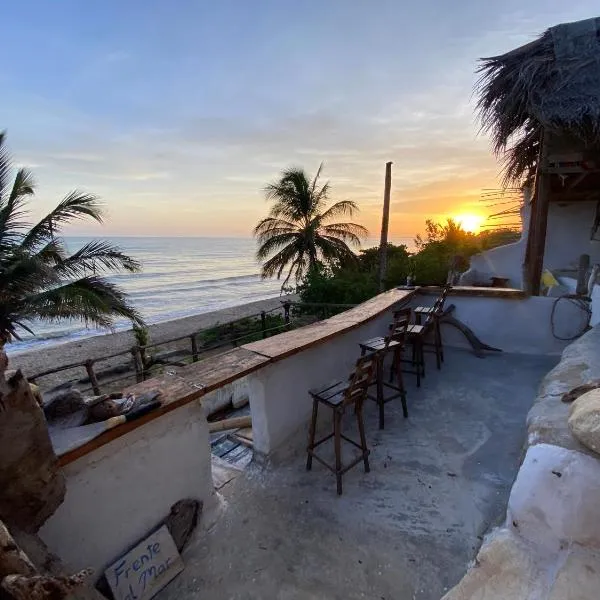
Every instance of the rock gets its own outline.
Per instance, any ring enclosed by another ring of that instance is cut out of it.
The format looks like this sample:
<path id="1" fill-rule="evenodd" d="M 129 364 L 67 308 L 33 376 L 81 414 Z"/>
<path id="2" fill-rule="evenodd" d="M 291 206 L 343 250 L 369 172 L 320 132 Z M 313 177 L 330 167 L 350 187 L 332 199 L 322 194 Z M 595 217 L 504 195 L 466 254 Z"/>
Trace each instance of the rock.
<path id="1" fill-rule="evenodd" d="M 14 526 L 27 532 L 36 532 L 41 526 L 55 511 L 62 502 L 66 491 L 66 482 L 51 443 L 44 414 L 33 395 L 27 381 L 19 371 L 7 380 L 0 376 L 0 401 L 4 408 L 0 413 L 0 429 L 2 433 L 0 448 L 0 491 L 0 517 L 9 528 Z"/>
<path id="2" fill-rule="evenodd" d="M 3 579 L 0 585 L 14 600 L 61 600 L 71 596 L 74 590 L 83 586 L 87 577 L 91 574 L 91 571 L 86 569 L 74 575 L 60 577 L 56 577 L 45 575 L 35 575 L 31 576 L 17 575 L 9 575 Z"/>
<path id="3" fill-rule="evenodd" d="M 534 552 L 524 541 L 510 531 L 504 528 L 495 531 L 487 538 L 479 552 L 474 564 L 460 582 L 444 596 L 442 600 L 522 600 L 543 597 L 541 594 L 537 595 L 545 585 L 542 569 L 534 557 Z"/>
<path id="4" fill-rule="evenodd" d="M 600 454 L 600 390 L 596 389 L 587 392 L 582 395 L 572 404 L 568 421 L 569 428 L 573 434 L 581 443 L 595 452 Z"/>
<path id="5" fill-rule="evenodd" d="M 18 574 L 30 576 L 37 574 L 35 567 L 30 559 L 17 544 L 5 525 L 0 520 L 0 581 L 6 576 L 12 574 Z"/>
<path id="6" fill-rule="evenodd" d="M 555 553 L 563 546 L 573 543 L 600 548 L 600 520 L 597 515 L 600 502 L 600 461 L 588 455 L 547 444 L 541 444 L 529 448 L 510 495 L 507 514 L 507 524 L 528 541 L 538 545 L 540 552 Z"/>
<path id="7" fill-rule="evenodd" d="M 600 553 L 575 546 L 569 553 L 566 560 L 558 572 L 547 600 L 588 600 L 600 597 Z"/>
<path id="8" fill-rule="evenodd" d="M 561 402 L 561 395 L 546 396 L 541 400 L 535 403 L 527 415 L 528 445 L 531 446 L 542 443 L 555 445 L 568 449 L 593 454 L 574 437 L 568 425 L 569 405 Z"/>

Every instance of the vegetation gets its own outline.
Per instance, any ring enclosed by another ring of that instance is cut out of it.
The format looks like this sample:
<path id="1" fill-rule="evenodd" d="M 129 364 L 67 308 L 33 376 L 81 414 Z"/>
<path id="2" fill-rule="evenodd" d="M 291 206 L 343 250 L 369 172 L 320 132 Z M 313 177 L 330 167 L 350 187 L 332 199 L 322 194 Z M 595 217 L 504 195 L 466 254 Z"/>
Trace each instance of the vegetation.
<path id="1" fill-rule="evenodd" d="M 127 300 L 125 293 L 100 275 L 121 270 L 134 273 L 140 269 L 139 263 L 123 253 L 116 247 L 104 241 L 90 241 L 73 254 L 69 254 L 58 234 L 64 225 L 78 219 L 89 219 L 102 222 L 102 211 L 97 197 L 74 190 L 34 226 L 27 224 L 27 201 L 34 196 L 35 184 L 31 173 L 25 169 L 17 170 L 11 183 L 11 162 L 5 146 L 5 135 L 0 132 L 0 347 L 13 338 L 19 339 L 19 330 L 31 332 L 31 322 L 35 319 L 49 320 L 78 319 L 103 328 L 110 327 L 115 317 L 123 317 L 142 324 L 142 318 Z"/>
<path id="2" fill-rule="evenodd" d="M 475 253 L 518 240 L 520 235 L 519 231 L 500 230 L 488 231 L 476 235 L 463 231 L 458 224 L 451 220 L 442 225 L 429 220 L 426 224 L 426 232 L 424 236 L 417 236 L 415 240 L 417 251 L 411 254 L 405 245 L 395 246 L 388 243 L 388 267 L 385 285 L 386 289 L 406 283 L 407 277 L 411 276 L 416 284 L 425 285 L 438 285 L 446 283 L 450 268 L 464 272 L 468 267 L 470 257 Z M 355 262 L 342 265 L 322 267 L 309 272 L 298 287 L 302 301 L 309 303 L 343 303 L 354 304 L 359 303 L 377 294 L 378 288 L 379 248 L 372 248 L 362 251 Z"/>
<path id="3" fill-rule="evenodd" d="M 224 324 L 218 324 L 201 332 L 199 338 L 205 349 L 231 343 L 235 341 L 241 343 L 248 343 L 263 338 L 263 332 L 262 319 L 255 317 L 249 317 Z M 283 316 L 276 314 L 267 314 L 265 316 L 265 330 L 267 336 L 274 335 L 285 330 L 286 324 Z"/>
<path id="4" fill-rule="evenodd" d="M 295 168 L 285 169 L 278 180 L 267 186 L 265 191 L 267 200 L 273 202 L 268 217 L 260 221 L 254 232 L 259 244 L 256 258 L 263 263 L 262 278 L 275 277 L 280 278 L 287 271 L 282 287 L 284 289 L 292 276 L 298 284 L 307 273 L 319 267 L 335 268 L 354 262 L 356 257 L 348 245 L 359 246 L 361 237 L 367 233 L 364 227 L 349 221 L 334 221 L 340 217 L 352 217 L 358 209 L 355 203 L 347 200 L 339 201 L 327 207 L 330 189 L 329 183 L 319 184 L 322 164 L 311 181 L 304 170 Z"/>

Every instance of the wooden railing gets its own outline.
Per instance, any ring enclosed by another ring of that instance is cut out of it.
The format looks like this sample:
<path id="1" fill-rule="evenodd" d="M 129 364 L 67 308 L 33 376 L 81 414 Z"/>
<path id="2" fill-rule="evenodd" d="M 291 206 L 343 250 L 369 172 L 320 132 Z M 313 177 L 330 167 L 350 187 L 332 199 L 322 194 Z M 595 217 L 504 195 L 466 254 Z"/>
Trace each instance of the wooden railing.
<path id="1" fill-rule="evenodd" d="M 137 345 L 114 353 L 59 366 L 32 374 L 26 374 L 29 381 L 36 383 L 42 378 L 69 370 L 84 369 L 86 375 L 77 382 L 89 386 L 80 391 L 91 391 L 98 396 L 109 386 L 135 377 L 135 381 L 139 383 L 160 373 L 150 370 L 156 366 L 182 366 L 185 359 L 191 359 L 191 363 L 201 360 L 202 356 L 220 350 L 238 346 L 252 340 L 258 333 L 264 339 L 303 324 L 301 316 L 310 314 L 318 321 L 338 312 L 351 308 L 356 305 L 347 304 L 304 303 L 285 301 L 281 306 L 222 324 L 218 324 L 181 336 L 143 345 Z M 199 344 L 199 338 L 217 327 L 230 328 L 233 336 L 235 325 L 250 319 L 260 320 L 260 329 L 238 337 L 225 337 L 214 344 L 203 345 Z M 102 377 L 102 373 L 97 368 L 98 363 L 121 357 L 131 356 L 131 363 L 125 360 L 111 370 L 121 370 L 127 365 L 126 373 L 114 378 Z M 146 353 L 158 347 L 170 345 L 189 340 L 189 346 L 173 350 L 162 357 L 156 357 L 150 365 L 148 359 L 144 360 Z M 267 327 L 267 315 L 278 311 L 283 311 L 283 324 L 271 327 Z M 72 376 L 68 381 L 76 379 Z"/>

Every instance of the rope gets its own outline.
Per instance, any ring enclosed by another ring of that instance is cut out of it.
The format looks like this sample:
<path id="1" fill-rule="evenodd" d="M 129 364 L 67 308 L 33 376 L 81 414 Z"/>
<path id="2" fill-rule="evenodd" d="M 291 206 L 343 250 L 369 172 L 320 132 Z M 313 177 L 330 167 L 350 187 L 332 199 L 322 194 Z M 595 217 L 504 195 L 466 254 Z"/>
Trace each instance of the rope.
<path id="1" fill-rule="evenodd" d="M 555 339 L 562 341 L 571 341 L 576 339 L 585 333 L 589 329 L 592 314 L 591 307 L 591 298 L 584 296 L 569 294 L 557 297 L 553 304 L 550 318 L 552 334 Z M 559 336 L 556 333 L 554 320 L 556 308 L 561 300 L 566 300 L 581 309 L 586 315 L 586 321 L 584 326 L 581 331 L 572 336 L 565 337 Z"/>

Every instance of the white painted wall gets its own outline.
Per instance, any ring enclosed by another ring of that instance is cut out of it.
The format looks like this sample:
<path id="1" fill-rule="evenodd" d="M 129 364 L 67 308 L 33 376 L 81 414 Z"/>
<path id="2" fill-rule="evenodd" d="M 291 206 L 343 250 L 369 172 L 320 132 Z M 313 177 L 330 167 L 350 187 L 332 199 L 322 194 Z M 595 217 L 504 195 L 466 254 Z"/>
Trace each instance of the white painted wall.
<path id="1" fill-rule="evenodd" d="M 544 268 L 553 269 L 578 268 L 580 254 L 590 254 L 591 264 L 600 263 L 600 241 L 590 241 L 590 235 L 595 213 L 596 201 L 586 202 L 575 202 L 567 204 L 550 203 L 544 262 Z"/>
<path id="2" fill-rule="evenodd" d="M 263 454 L 268 454 L 279 448 L 283 443 L 300 430 L 308 427 L 312 406 L 312 400 L 308 393 L 309 389 L 321 387 L 330 382 L 347 378 L 360 354 L 359 342 L 376 336 L 385 334 L 392 319 L 392 310 L 368 323 L 341 335 L 270 365 L 248 376 L 250 403 L 253 425 L 254 446 L 256 451 Z M 324 409 L 320 412 L 328 412 Z"/>
<path id="3" fill-rule="evenodd" d="M 52 551 L 58 554 L 72 570 L 92 567 L 99 576 L 106 566 L 147 533 L 167 514 L 174 503 L 184 498 L 192 498 L 204 501 L 203 524 L 210 522 L 218 505 L 212 482 L 208 426 L 199 403 L 193 402 L 139 427 L 119 438 L 64 467 L 67 484 L 65 501 L 40 531 L 40 535 Z"/>
<path id="4" fill-rule="evenodd" d="M 452 304 L 456 307 L 453 315 L 474 331 L 481 341 L 506 352 L 532 354 L 560 354 L 569 342 L 558 340 L 553 337 L 551 326 L 551 317 L 552 307 L 556 299 L 547 297 L 533 297 L 521 299 L 456 296 L 450 295 L 446 302 L 446 307 Z M 587 316 L 579 309 L 569 302 L 561 301 L 554 314 L 555 333 L 561 337 L 567 337 L 581 331 Z M 448 325 L 442 325 L 443 343 L 450 346 L 470 347 L 463 334 L 455 328 Z M 422 305 L 429 306 L 433 304 L 435 296 L 418 296 L 412 301 L 412 306 Z"/>

